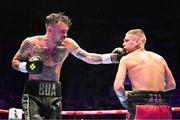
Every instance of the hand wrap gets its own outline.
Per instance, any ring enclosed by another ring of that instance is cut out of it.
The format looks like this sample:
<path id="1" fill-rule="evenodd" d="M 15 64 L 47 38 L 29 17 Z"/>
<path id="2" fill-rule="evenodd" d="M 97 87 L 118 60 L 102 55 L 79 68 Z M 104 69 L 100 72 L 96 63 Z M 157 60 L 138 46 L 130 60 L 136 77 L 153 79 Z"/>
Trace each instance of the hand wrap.
<path id="1" fill-rule="evenodd" d="M 116 91 L 116 94 L 117 96 L 120 101 L 120 103 L 121 103 L 123 107 L 127 108 L 128 106 L 128 97 L 125 92 L 126 91 Z"/>

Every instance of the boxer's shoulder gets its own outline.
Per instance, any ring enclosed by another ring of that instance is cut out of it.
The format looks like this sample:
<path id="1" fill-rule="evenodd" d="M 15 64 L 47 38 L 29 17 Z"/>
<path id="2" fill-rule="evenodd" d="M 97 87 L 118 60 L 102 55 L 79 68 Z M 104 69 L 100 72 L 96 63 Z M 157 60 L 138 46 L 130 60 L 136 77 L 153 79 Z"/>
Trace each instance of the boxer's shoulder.
<path id="1" fill-rule="evenodd" d="M 76 41 L 71 38 L 67 38 L 63 40 L 62 45 L 66 46 L 66 47 L 71 49 L 78 48 L 79 48 L 79 45 L 75 42 Z"/>

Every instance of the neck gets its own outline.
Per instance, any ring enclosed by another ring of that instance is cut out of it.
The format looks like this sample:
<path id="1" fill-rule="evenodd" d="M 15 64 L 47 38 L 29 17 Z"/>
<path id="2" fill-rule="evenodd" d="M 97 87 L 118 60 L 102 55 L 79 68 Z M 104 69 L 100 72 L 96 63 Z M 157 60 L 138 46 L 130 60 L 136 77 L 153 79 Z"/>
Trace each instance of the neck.
<path id="1" fill-rule="evenodd" d="M 144 51 L 145 50 L 144 47 L 143 47 L 136 49 L 136 51 Z"/>
<path id="2" fill-rule="evenodd" d="M 50 35 L 46 34 L 44 36 L 44 40 L 46 40 L 46 44 L 49 49 L 50 47 L 50 49 L 55 47 L 56 45 L 56 44 L 53 40 Z"/>

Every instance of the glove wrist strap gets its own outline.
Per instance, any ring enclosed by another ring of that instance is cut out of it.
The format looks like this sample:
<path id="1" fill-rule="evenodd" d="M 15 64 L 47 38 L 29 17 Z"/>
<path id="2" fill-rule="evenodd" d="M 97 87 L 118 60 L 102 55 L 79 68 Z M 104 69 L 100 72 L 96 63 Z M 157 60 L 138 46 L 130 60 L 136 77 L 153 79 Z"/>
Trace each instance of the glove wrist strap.
<path id="1" fill-rule="evenodd" d="M 24 62 L 21 62 L 19 65 L 19 70 L 24 73 L 25 73 L 29 72 L 26 70 L 26 64 L 28 63 Z"/>

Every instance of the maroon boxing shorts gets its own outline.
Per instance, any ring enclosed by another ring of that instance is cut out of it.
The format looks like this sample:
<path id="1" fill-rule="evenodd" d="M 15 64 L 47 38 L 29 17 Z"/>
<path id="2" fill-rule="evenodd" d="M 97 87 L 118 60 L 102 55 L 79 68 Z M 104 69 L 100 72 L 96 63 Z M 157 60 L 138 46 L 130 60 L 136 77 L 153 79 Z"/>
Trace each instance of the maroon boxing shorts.
<path id="1" fill-rule="evenodd" d="M 130 119 L 137 119 L 135 120 L 142 119 L 172 119 L 172 115 L 170 106 L 169 105 L 169 98 L 166 94 L 165 92 L 159 91 L 135 91 L 128 95 L 128 108 L 127 108 L 130 114 Z"/>
<path id="2" fill-rule="evenodd" d="M 172 115 L 170 110 L 170 106 L 166 105 L 136 105 L 136 111 L 135 120 L 144 119 L 163 119 L 170 120 L 172 119 Z"/>

